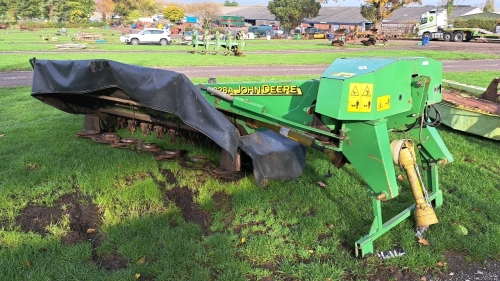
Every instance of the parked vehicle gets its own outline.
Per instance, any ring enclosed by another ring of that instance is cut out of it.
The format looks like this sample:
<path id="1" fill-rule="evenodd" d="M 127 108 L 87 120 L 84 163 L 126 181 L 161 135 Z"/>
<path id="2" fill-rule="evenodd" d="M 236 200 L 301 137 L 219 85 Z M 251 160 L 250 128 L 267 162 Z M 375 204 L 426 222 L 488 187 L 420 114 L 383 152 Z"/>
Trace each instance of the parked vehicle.
<path id="1" fill-rule="evenodd" d="M 125 43 L 135 45 L 144 44 L 159 44 L 163 46 L 170 44 L 172 40 L 167 30 L 154 28 L 148 28 L 136 34 L 129 34 L 125 36 Z"/>
<path id="2" fill-rule="evenodd" d="M 431 39 L 441 39 L 445 41 L 461 42 L 463 41 L 467 42 L 473 40 L 500 40 L 500 35 L 480 28 L 453 28 L 448 26 L 448 17 L 446 9 L 434 9 L 425 13 L 421 16 L 419 29 L 418 30 L 418 36 L 423 37 L 427 36 Z"/>
<path id="3" fill-rule="evenodd" d="M 248 28 L 248 33 L 253 33 L 258 36 L 265 36 L 269 34 L 270 36 L 273 32 L 273 27 L 271 26 L 251 26 L 249 27 Z"/>

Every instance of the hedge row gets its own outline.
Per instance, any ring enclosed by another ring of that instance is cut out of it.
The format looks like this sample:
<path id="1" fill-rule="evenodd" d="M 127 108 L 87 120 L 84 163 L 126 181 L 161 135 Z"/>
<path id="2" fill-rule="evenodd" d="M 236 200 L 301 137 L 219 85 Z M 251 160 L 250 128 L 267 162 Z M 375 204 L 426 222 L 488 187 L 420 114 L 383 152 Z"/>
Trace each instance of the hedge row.
<path id="1" fill-rule="evenodd" d="M 63 28 L 61 27 L 70 28 L 78 28 L 83 27 L 81 28 L 96 27 L 103 27 L 109 24 L 106 23 L 98 22 L 75 23 L 46 22 L 26 21 L 6 21 L 4 22 L 0 22 L 0 25 L 4 25 L 8 28 L 20 28 L 21 26 L 25 26 L 31 28 Z"/>
<path id="2" fill-rule="evenodd" d="M 500 19 L 492 19 L 476 18 L 464 19 L 458 18 L 453 21 L 453 26 L 457 28 L 481 28 L 490 31 L 494 31 L 498 23 L 499 25 L 500 23 Z"/>

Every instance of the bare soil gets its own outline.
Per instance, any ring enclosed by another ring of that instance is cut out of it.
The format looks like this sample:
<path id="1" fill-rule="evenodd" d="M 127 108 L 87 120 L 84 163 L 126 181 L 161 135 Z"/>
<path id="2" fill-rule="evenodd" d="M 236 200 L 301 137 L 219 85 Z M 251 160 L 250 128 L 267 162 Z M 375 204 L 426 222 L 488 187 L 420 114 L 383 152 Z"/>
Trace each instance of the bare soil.
<path id="1" fill-rule="evenodd" d="M 201 209 L 199 205 L 194 203 L 194 198 L 196 194 L 186 186 L 184 187 L 176 187 L 168 191 L 167 192 L 167 200 L 172 201 L 181 209 L 183 218 L 186 221 L 195 223 L 199 225 L 204 235 L 210 234 L 210 227 L 212 223 L 212 219 L 207 212 Z"/>
<path id="2" fill-rule="evenodd" d="M 391 40 L 389 41 L 392 46 L 387 47 L 393 49 L 418 50 L 434 50 L 452 52 L 469 52 L 474 53 L 489 54 L 500 55 L 500 42 L 493 43 L 489 42 L 473 42 L 475 41 L 467 42 L 454 42 L 434 41 L 430 41 L 428 46 L 421 46 L 417 44 L 421 41 L 415 40 Z"/>
<path id="3" fill-rule="evenodd" d="M 16 220 L 16 224 L 19 225 L 22 231 L 38 233 L 43 236 L 50 235 L 47 231 L 48 225 L 59 223 L 66 217 L 69 221 L 69 225 L 70 231 L 60 239 L 64 245 L 70 246 L 79 243 L 90 243 L 92 246 L 92 256 L 89 262 L 94 263 L 107 270 L 117 270 L 125 268 L 126 264 L 126 260 L 117 253 L 97 254 L 97 249 L 102 243 L 105 238 L 105 233 L 100 232 L 101 220 L 101 216 L 100 211 L 97 205 L 92 203 L 91 198 L 83 195 L 78 191 L 71 194 L 65 194 L 61 196 L 54 202 L 53 206 L 43 206 L 30 204 L 21 211 Z"/>

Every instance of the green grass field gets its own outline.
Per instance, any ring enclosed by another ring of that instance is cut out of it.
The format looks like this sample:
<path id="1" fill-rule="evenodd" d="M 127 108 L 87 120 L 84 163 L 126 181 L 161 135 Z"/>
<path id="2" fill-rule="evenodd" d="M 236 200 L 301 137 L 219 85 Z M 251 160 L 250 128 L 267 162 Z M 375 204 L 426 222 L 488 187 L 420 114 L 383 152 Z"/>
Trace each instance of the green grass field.
<path id="1" fill-rule="evenodd" d="M 437 129 L 456 161 L 440 168 L 440 185 L 444 193 L 444 206 L 436 211 L 440 222 L 432 226 L 426 234 L 429 246 L 418 243 L 411 219 L 405 221 L 375 241 L 375 251 L 390 250 L 401 246 L 407 254 L 403 257 L 380 261 L 372 255 L 361 260 L 353 256 L 354 242 L 368 233 L 372 219 L 371 202 L 366 193 L 366 186 L 351 165 L 332 172 L 334 177 L 324 178 L 329 166 L 326 156 L 308 149 L 306 168 L 301 178 L 285 181 L 271 181 L 267 188 L 258 188 L 251 174 L 238 181 L 229 183 L 214 179 L 202 171 L 183 168 L 176 161 L 156 161 L 152 155 L 114 148 L 73 136 L 83 128 L 83 116 L 64 113 L 31 97 L 29 87 L 0 88 L 0 280 L 311 280 L 371 280 L 376 277 L 391 280 L 391 270 L 409 273 L 418 280 L 425 274 L 446 275 L 446 254 L 456 251 L 471 261 L 500 260 L 500 207 L 498 142 L 480 138 L 454 131 L 442 126 Z M 68 59 L 95 58 L 101 51 L 58 54 L 41 49 L 45 45 L 34 42 L 23 43 L 19 55 L 0 52 L 1 70 L 29 69 L 30 48 L 41 58 Z M 175 63 L 186 65 L 260 64 L 271 58 L 273 62 L 281 55 L 256 54 L 242 58 L 176 54 Z M 141 138 L 165 148 L 186 149 L 189 155 L 205 155 L 212 163 L 218 163 L 219 155 L 215 150 L 162 140 L 121 129 L 118 133 L 123 137 Z M 163 54 L 154 53 L 144 63 L 139 55 L 121 54 L 117 51 L 132 48 L 117 43 L 102 55 L 124 62 L 153 66 Z M 498 72 L 444 73 L 444 78 L 485 87 Z M 400 196 L 384 204 L 384 214 L 391 216 L 414 203 L 407 183 L 401 183 Z M 41 232 L 25 231 L 40 224 L 34 217 L 30 223 L 19 220 L 29 208 L 35 214 L 41 210 L 61 216 L 38 218 L 52 221 Z M 64 214 L 78 212 L 96 214 L 97 226 Z M 318 53 L 309 56 L 286 59 L 287 64 L 317 63 Z M 292 77 L 266 77 L 266 80 L 298 80 L 316 78 L 303 75 Z M 328 61 L 347 54 L 322 54 L 322 58 Z M 261 81 L 262 77 L 239 77 L 238 81 Z M 234 81 L 234 77 L 218 77 L 218 82 Z M 138 46 L 147 50 L 164 48 L 159 46 Z M 382 48 L 371 55 L 389 55 Z M 428 55 L 435 58 L 444 55 L 437 52 Z M 195 84 L 207 81 L 193 78 Z M 317 181 L 325 182 L 325 187 L 318 186 Z M 0 40 L 0 50 L 7 44 Z M 475 59 L 481 56 L 468 54 Z M 185 217 L 189 212 L 195 217 Z"/>
<path id="2" fill-rule="evenodd" d="M 0 31 L 0 71 L 23 70 L 31 70 L 30 66 L 27 62 L 30 58 L 67 60 L 88 59 L 107 59 L 137 65 L 149 67 L 169 67 L 207 65 L 215 66 L 276 65 L 304 65 L 325 64 L 341 57 L 376 56 L 382 57 L 393 56 L 422 56 L 440 60 L 445 59 L 458 59 L 456 60 L 499 58 L 499 56 L 479 54 L 468 52 L 449 52 L 430 50 L 390 50 L 380 46 L 365 48 L 359 45 L 346 45 L 346 52 L 328 52 L 339 48 L 331 46 L 327 40 L 248 40 L 245 49 L 245 57 L 202 55 L 199 58 L 190 53 L 192 47 L 175 43 L 167 46 L 151 45 L 131 46 L 119 41 L 120 33 L 115 30 L 97 29 L 88 29 L 82 31 L 99 34 L 104 34 L 104 38 L 108 41 L 105 45 L 93 42 L 75 42 L 84 44 L 88 47 L 83 50 L 59 50 L 54 46 L 67 43 L 73 43 L 72 39 L 74 34 L 83 30 L 76 29 L 68 29 L 67 36 L 55 36 L 57 29 L 41 30 L 34 32 L 23 32 L 16 30 Z M 59 38 L 57 42 L 46 42 L 41 39 L 46 36 Z M 286 53 L 291 50 L 308 51 L 314 50 L 320 52 Z M 387 48 L 397 44 L 389 42 Z"/>

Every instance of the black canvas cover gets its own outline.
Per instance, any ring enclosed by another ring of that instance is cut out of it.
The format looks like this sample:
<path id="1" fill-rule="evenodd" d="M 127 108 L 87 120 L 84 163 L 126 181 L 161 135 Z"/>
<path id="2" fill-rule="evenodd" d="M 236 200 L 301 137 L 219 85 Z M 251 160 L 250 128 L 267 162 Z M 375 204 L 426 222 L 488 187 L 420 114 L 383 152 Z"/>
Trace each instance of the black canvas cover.
<path id="1" fill-rule="evenodd" d="M 264 130 L 245 136 L 240 136 L 240 148 L 252 158 L 253 169 L 256 182 L 261 187 L 266 185 L 266 181 L 270 179 L 292 179 L 300 177 L 305 167 L 306 153 L 306 147 L 301 144 L 270 130 Z"/>
<path id="2" fill-rule="evenodd" d="M 204 134 L 232 155 L 234 161 L 238 146 L 238 134 L 236 128 L 218 111 L 208 102 L 198 89 L 184 74 L 162 69 L 149 68 L 125 64 L 109 60 L 38 60 L 31 60 L 34 71 L 31 95 L 43 102 L 69 113 L 76 114 L 100 114 L 95 102 L 91 102 L 84 94 L 107 95 L 114 92 L 109 89 L 118 89 L 125 93 L 132 100 L 145 105 L 153 110 L 177 115 L 183 122 Z"/>

